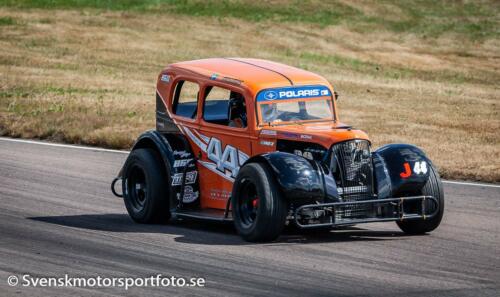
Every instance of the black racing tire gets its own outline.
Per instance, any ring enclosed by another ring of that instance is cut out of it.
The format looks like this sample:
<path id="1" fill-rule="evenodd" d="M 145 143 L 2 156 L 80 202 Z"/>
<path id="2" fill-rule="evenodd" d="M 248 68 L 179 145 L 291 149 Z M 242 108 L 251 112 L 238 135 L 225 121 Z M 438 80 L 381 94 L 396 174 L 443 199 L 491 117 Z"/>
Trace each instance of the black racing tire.
<path id="1" fill-rule="evenodd" d="M 412 235 L 417 235 L 426 233 L 430 232 L 434 230 L 439 226 L 443 216 L 444 212 L 444 195 L 442 183 L 439 175 L 436 169 L 431 165 L 430 167 L 429 165 L 430 171 L 429 179 L 422 189 L 420 195 L 431 196 L 437 198 L 439 204 L 438 207 L 438 212 L 434 218 L 423 220 L 424 219 L 402 221 L 398 221 L 397 224 L 401 230 L 407 234 Z"/>
<path id="2" fill-rule="evenodd" d="M 138 223 L 146 223 L 146 224 L 167 222 L 170 218 L 170 213 L 168 205 L 168 183 L 167 175 L 162 161 L 155 150 L 144 148 L 132 150 L 123 168 L 123 179 L 122 186 L 124 202 L 127 210 L 131 218 Z"/>
<path id="3" fill-rule="evenodd" d="M 246 240 L 252 242 L 262 242 L 273 241 L 280 235 L 284 228 L 287 215 L 287 204 L 282 195 L 276 182 L 267 165 L 260 163 L 250 163 L 241 168 L 234 183 L 232 195 L 232 212 L 236 229 L 241 236 Z"/>

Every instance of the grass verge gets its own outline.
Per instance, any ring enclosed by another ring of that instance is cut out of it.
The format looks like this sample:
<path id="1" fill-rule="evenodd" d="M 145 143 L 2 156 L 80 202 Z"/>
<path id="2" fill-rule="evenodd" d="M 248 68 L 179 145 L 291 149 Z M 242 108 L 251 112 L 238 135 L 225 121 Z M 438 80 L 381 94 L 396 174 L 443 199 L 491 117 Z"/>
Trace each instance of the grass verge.
<path id="1" fill-rule="evenodd" d="M 383 1 L 376 5 L 364 2 L 338 1 L 345 7 L 335 11 L 341 15 L 335 20 L 316 18 L 306 19 L 316 1 L 305 3 L 302 19 L 294 19 L 291 13 L 274 7 L 259 17 L 259 4 L 246 16 L 236 15 L 234 5 L 243 5 L 241 1 L 225 1 L 215 4 L 227 6 L 226 10 L 193 9 L 194 1 L 122 1 L 120 5 L 110 1 L 78 1 L 80 6 L 70 1 L 0 1 L 0 67 L 0 134 L 17 137 L 36 138 L 73 143 L 81 143 L 114 148 L 125 148 L 131 145 L 139 133 L 154 126 L 154 86 L 157 73 L 167 64 L 176 61 L 218 56 L 256 57 L 278 61 L 311 70 L 327 77 L 341 94 L 339 105 L 341 120 L 369 132 L 375 146 L 393 142 L 410 142 L 422 147 L 435 162 L 445 178 L 500 182 L 500 87 L 500 65 L 498 32 L 488 27 L 480 34 L 454 27 L 448 30 L 431 29 L 442 22 L 456 22 L 468 9 L 474 12 L 463 19 L 463 26 L 492 21 L 491 15 L 498 15 L 497 5 L 482 1 L 479 8 L 449 8 L 450 19 L 442 20 L 437 16 L 447 11 L 433 12 L 419 17 L 427 2 L 415 2 L 413 14 L 399 2 Z M 421 19 L 435 19 L 434 23 L 399 28 L 390 24 Z M 363 21 L 353 25 L 353 20 L 359 17 Z M 369 31 L 366 26 L 374 24 Z"/>

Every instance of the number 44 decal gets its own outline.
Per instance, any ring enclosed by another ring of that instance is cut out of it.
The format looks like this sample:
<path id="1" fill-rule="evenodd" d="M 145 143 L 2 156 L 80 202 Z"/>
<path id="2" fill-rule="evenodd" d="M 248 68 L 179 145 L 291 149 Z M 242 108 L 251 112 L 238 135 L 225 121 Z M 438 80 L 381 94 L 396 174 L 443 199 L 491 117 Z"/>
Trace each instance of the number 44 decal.
<path id="1" fill-rule="evenodd" d="M 428 171 L 428 169 L 426 161 L 419 161 L 421 162 L 416 162 L 414 163 L 413 172 L 414 173 L 418 175 L 422 174 L 426 174 Z M 410 177 L 412 174 L 412 169 L 411 171 L 410 163 L 406 162 L 403 164 L 404 170 L 401 174 L 400 172 L 400 177 L 405 179 Z"/>

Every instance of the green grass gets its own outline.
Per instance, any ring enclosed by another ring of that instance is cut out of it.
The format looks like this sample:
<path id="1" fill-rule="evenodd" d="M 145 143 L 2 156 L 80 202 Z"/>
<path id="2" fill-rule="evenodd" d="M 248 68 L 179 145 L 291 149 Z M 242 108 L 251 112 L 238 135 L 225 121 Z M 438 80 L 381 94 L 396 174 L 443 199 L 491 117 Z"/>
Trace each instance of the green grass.
<path id="1" fill-rule="evenodd" d="M 0 17 L 0 26 L 4 26 L 13 25 L 17 24 L 16 20 L 14 18 L 8 17 Z"/>
<path id="2" fill-rule="evenodd" d="M 113 10 L 142 10 L 151 9 L 153 5 L 158 4 L 164 1 L 155 1 L 147 0 L 143 1 L 139 0 L 122 0 L 118 1 L 108 0 L 1 0 L 0 5 L 5 6 L 21 8 L 62 9 L 72 9 L 91 8 Z"/>
<path id="3" fill-rule="evenodd" d="M 223 1 L 206 3 L 198 1 L 9 1 L 0 0 L 0 58 L 0 135 L 93 145 L 112 148 L 129 148 L 140 133 L 154 127 L 154 87 L 157 74 L 165 64 L 177 61 L 220 56 L 242 56 L 268 59 L 300 67 L 325 76 L 341 94 L 339 108 L 342 121 L 368 131 L 375 147 L 388 143 L 407 142 L 422 147 L 435 162 L 444 178 L 492 181 L 500 182 L 500 149 L 499 87 L 500 73 L 496 64 L 500 45 L 496 37 L 498 6 L 487 1 L 466 3 L 442 1 L 408 0 L 400 3 L 392 0 L 370 1 L 345 1 L 340 5 L 318 0 L 302 2 L 288 1 L 293 6 L 284 9 L 259 2 Z"/>
<path id="4" fill-rule="evenodd" d="M 7 6 L 21 8 L 62 9 L 79 9 L 90 8 L 104 10 L 138 11 L 160 13 L 174 13 L 193 16 L 207 16 L 220 18 L 233 17 L 257 22 L 266 21 L 314 23 L 323 26 L 345 24 L 352 29 L 363 32 L 381 30 L 404 33 L 411 33 L 430 38 L 435 38 L 448 33 L 463 36 L 472 41 L 500 37 L 500 2 L 492 0 L 488 1 L 472 1 L 400 0 L 386 0 L 378 1 L 378 6 L 386 9 L 374 14 L 370 14 L 362 11 L 353 4 L 336 0 L 322 1 L 305 1 L 291 0 L 282 5 L 271 5 L 264 2 L 247 0 L 239 1 L 224 0 L 220 1 L 185 0 L 125 0 L 119 1 L 101 0 L 0 0 L 0 6 Z"/>
<path id="5" fill-rule="evenodd" d="M 404 15 L 408 16 L 409 20 L 391 21 L 386 22 L 386 27 L 396 32 L 411 32 L 432 37 L 437 37 L 445 33 L 450 32 L 464 35 L 478 39 L 485 37 L 499 37 L 499 27 L 500 23 L 498 18 L 500 6 L 498 2 L 490 2 L 480 3 L 480 1 L 473 2 L 453 1 L 418 1 L 404 0 L 402 1 L 383 1 L 388 2 L 397 3 L 398 7 L 404 11 Z"/>
<path id="6" fill-rule="evenodd" d="M 494 78 L 491 73 L 484 73 L 484 75 L 465 75 L 461 73 L 443 70 L 437 71 L 429 71 L 419 70 L 408 67 L 390 65 L 364 61 L 354 58 L 349 58 L 334 54 L 330 55 L 326 55 L 309 52 L 303 52 L 296 56 L 302 63 L 300 65 L 310 65 L 316 63 L 320 63 L 323 65 L 334 65 L 344 69 L 349 69 L 355 72 L 360 72 L 377 78 L 398 79 L 419 79 L 425 81 L 437 81 L 457 84 L 468 83 L 491 83 Z"/>

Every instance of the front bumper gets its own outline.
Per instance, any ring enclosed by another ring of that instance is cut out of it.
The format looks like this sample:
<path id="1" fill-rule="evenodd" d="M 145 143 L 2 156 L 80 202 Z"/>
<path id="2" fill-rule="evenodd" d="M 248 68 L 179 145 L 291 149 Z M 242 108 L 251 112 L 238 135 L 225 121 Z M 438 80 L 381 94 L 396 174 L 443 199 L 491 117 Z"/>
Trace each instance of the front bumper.
<path id="1" fill-rule="evenodd" d="M 357 201 L 340 202 L 302 205 L 295 210 L 294 219 L 298 227 L 303 228 L 313 228 L 320 227 L 349 225 L 365 223 L 393 221 L 399 221 L 420 219 L 425 220 L 430 219 L 436 216 L 439 210 L 439 202 L 435 197 L 429 196 L 411 196 L 412 197 L 376 199 Z M 359 218 L 345 217 L 346 210 L 350 208 L 355 208 L 358 206 L 370 206 L 373 211 L 368 213 L 363 217 Z M 418 205 L 417 209 L 413 208 L 412 212 L 405 212 L 405 204 L 411 202 Z M 310 223 L 311 220 L 304 220 L 304 213 L 313 214 L 316 216 L 312 221 L 320 221 Z M 430 204 L 434 204 L 432 213 L 427 213 Z"/>

